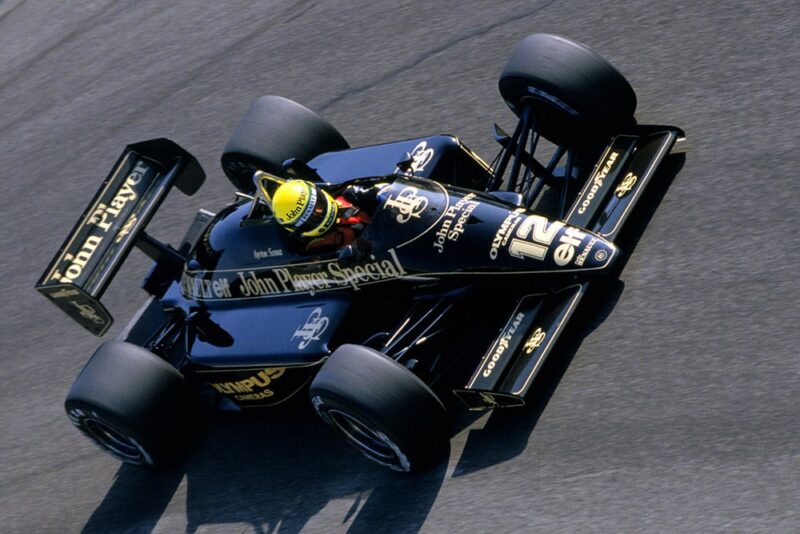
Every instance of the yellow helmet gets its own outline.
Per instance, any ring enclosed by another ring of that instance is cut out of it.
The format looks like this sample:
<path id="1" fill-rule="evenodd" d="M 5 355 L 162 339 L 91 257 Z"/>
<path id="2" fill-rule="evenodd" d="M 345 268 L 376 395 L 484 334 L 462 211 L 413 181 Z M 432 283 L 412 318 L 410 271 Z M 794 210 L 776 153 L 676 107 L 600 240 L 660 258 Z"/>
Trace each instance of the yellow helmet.
<path id="1" fill-rule="evenodd" d="M 333 227 L 338 217 L 338 207 L 331 195 L 314 184 L 304 180 L 290 180 L 278 186 L 271 198 L 272 210 L 278 222 L 290 231 L 299 233 L 305 237 L 315 237 L 323 235 Z"/>

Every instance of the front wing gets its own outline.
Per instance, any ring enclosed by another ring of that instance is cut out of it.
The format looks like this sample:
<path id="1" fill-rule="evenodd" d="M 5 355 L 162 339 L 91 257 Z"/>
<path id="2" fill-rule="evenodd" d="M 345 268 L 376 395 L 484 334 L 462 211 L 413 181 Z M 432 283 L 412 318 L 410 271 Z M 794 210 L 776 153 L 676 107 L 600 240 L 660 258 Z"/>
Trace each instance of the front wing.
<path id="1" fill-rule="evenodd" d="M 587 290 L 590 282 L 585 280 L 554 293 L 526 295 L 520 298 L 499 334 L 483 357 L 466 385 L 453 391 L 470 409 L 477 410 L 524 405 L 524 399 L 535 377 Z M 642 127 L 635 134 L 615 136 L 609 143 L 564 219 L 567 224 L 585 228 L 609 240 L 615 240 L 650 182 L 668 154 L 684 151 L 685 135 L 678 127 Z"/>
<path id="2" fill-rule="evenodd" d="M 465 387 L 453 391 L 470 409 L 484 409 L 524 405 L 524 399 L 534 379 L 587 289 L 588 282 L 569 287 L 555 294 L 533 294 L 524 296 L 519 300 L 500 333 L 484 356 Z"/>

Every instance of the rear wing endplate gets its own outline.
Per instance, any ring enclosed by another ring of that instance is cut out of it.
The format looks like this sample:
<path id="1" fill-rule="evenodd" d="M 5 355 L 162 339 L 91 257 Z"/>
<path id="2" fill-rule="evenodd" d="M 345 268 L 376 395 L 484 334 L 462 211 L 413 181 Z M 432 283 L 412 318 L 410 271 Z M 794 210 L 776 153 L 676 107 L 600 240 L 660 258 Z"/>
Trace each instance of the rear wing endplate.
<path id="1" fill-rule="evenodd" d="M 187 195 L 193 195 L 205 181 L 205 175 L 197 160 L 177 144 L 164 138 L 128 145 L 36 285 L 36 289 L 85 328 L 97 336 L 104 335 L 114 320 L 99 299 L 136 242 L 173 185 Z"/>

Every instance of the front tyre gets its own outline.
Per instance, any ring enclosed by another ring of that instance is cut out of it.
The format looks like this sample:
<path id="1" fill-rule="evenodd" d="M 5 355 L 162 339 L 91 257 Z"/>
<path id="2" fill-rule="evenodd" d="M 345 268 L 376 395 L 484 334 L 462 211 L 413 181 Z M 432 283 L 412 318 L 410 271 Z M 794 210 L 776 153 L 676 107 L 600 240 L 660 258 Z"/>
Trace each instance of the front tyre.
<path id="1" fill-rule="evenodd" d="M 101 449 L 122 461 L 133 465 L 160 466 L 172 459 L 181 449 L 190 430 L 190 393 L 182 375 L 170 365 L 145 349 L 126 342 L 109 342 L 100 346 L 81 372 L 69 392 L 65 404 L 68 417 L 78 429 Z"/>
<path id="2" fill-rule="evenodd" d="M 311 384 L 310 393 L 312 404 L 319 415 L 352 445 L 370 460 L 394 470 L 404 472 L 415 472 L 430 467 L 449 453 L 449 427 L 446 410 L 434 392 L 409 370 L 381 353 L 366 347 L 355 345 L 343 345 L 335 351 L 321 369 Z"/>
<path id="3" fill-rule="evenodd" d="M 587 45 L 561 36 L 546 34 L 532 34 L 521 41 L 508 61 L 499 79 L 499 89 L 508 106 L 519 116 L 527 103 L 532 103 L 537 114 L 546 118 L 540 128 L 543 136 L 560 144 L 577 136 L 585 136 L 596 130 L 602 131 L 623 129 L 635 124 L 636 95 L 630 84 L 612 64 Z"/>

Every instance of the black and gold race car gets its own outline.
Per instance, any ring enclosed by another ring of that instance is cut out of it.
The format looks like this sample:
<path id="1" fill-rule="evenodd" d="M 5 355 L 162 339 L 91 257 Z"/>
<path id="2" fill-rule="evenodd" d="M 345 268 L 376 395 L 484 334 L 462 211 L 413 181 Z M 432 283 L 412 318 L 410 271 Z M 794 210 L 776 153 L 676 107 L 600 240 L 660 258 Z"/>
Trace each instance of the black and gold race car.
<path id="1" fill-rule="evenodd" d="M 144 231 L 172 186 L 189 195 L 198 191 L 206 176 L 195 158 L 169 139 L 155 139 L 128 146 L 35 288 L 97 337 L 105 334 L 113 320 L 99 299 L 134 245 L 155 261 L 142 286 L 151 297 L 117 340 L 100 345 L 67 395 L 66 412 L 77 427 L 103 449 L 130 464 L 156 465 L 178 453 L 201 405 L 238 409 L 273 406 L 303 394 L 320 416 L 369 459 L 399 471 L 419 470 L 441 459 L 449 448 L 448 412 L 458 405 L 477 410 L 523 405 L 534 379 L 594 278 L 613 275 L 622 251 L 615 241 L 661 166 L 685 141 L 677 127 L 636 124 L 636 97 L 630 85 L 614 67 L 586 45 L 558 36 L 534 33 L 519 44 L 500 75 L 499 90 L 518 121 L 513 133 L 493 129 L 501 151 L 489 165 L 452 136 L 440 135 L 352 149 L 331 124 L 299 104 L 273 95 L 257 99 L 235 130 L 222 155 L 222 167 L 236 189 L 236 200 L 215 214 L 201 209 L 178 246 L 167 245 Z M 347 188 L 375 189 L 367 224 L 347 246 L 311 248 L 276 222 L 258 180 L 289 178 L 312 180 L 334 196 Z"/>

